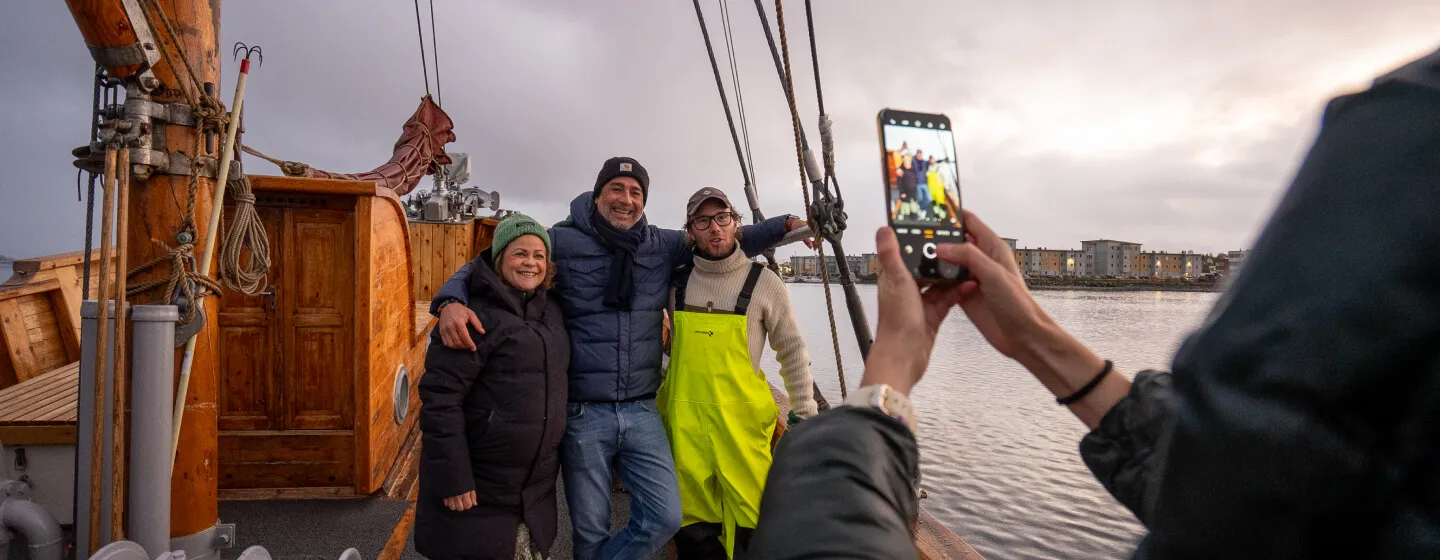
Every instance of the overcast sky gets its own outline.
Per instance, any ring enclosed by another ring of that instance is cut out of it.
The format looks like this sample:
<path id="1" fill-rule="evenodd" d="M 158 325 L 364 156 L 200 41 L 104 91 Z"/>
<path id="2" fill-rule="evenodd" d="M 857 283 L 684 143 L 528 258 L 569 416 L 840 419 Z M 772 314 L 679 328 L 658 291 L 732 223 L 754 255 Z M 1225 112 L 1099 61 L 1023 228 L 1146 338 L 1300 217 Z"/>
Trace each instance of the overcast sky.
<path id="1" fill-rule="evenodd" d="M 1377 74 L 1440 46 L 1440 4 L 1431 0 L 1300 0 L 1188 2 L 1173 0 L 979 2 L 899 0 L 876 2 L 817 0 L 814 5 L 826 107 L 836 122 L 838 172 L 850 213 L 849 253 L 873 250 L 873 230 L 884 222 L 875 115 L 883 107 L 947 113 L 956 125 L 963 203 L 1023 246 L 1079 247 L 1079 240 L 1102 237 L 1141 242 L 1151 249 L 1221 251 L 1250 244 L 1313 136 L 1325 100 L 1364 85 Z M 590 189 L 601 161 L 614 154 L 636 157 L 653 179 L 647 212 L 652 223 L 677 228 L 687 195 L 702 186 L 719 186 L 742 201 L 740 174 L 691 4 L 683 1 L 529 2 L 435 0 L 443 105 L 456 122 L 452 151 L 472 154 L 475 185 L 501 192 L 503 207 L 530 213 L 547 223 L 562 219 L 574 194 Z M 223 3 L 221 50 L 236 41 L 264 45 L 265 65 L 253 71 L 246 99 L 248 143 L 272 155 L 342 172 L 368 171 L 386 160 L 403 124 L 425 92 L 411 2 L 234 0 Z M 76 201 L 70 149 L 87 141 L 92 62 L 64 2 L 6 1 L 0 36 L 0 253 L 18 258 L 80 249 L 83 237 L 83 203 Z M 730 7 L 763 211 L 802 213 L 790 117 L 752 4 L 738 0 Z M 816 106 L 801 1 L 786 3 L 801 119 L 815 136 Z M 703 0 L 716 49 L 724 49 L 718 3 Z M 226 54 L 222 67 L 224 100 L 231 100 L 235 66 Z M 273 166 L 250 158 L 249 172 L 279 174 Z"/>

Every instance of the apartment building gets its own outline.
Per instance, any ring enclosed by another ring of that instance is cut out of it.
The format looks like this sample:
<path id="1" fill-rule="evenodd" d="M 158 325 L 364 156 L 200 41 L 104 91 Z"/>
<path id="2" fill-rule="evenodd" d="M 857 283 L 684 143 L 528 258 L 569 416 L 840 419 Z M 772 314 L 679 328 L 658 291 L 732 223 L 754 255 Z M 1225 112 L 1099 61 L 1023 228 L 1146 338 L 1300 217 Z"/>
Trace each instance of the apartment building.
<path id="1" fill-rule="evenodd" d="M 1249 250 L 1238 250 L 1236 251 L 1230 251 L 1226 254 L 1228 261 L 1228 275 L 1232 276 L 1239 273 L 1248 254 Z"/>
<path id="2" fill-rule="evenodd" d="M 847 266 L 853 276 L 857 276 L 873 274 L 879 269 L 875 254 L 867 254 L 865 255 L 850 255 L 845 257 Z M 795 255 L 791 257 L 791 272 L 797 276 L 821 276 L 818 255 Z M 834 256 L 826 255 L 825 259 L 827 271 L 832 280 L 838 279 L 839 269 Z"/>
<path id="3" fill-rule="evenodd" d="M 1083 276 L 1116 277 L 1126 277 L 1131 276 L 1134 256 L 1140 253 L 1142 245 L 1138 243 L 1104 239 L 1082 241 L 1082 247 L 1081 251 L 1083 259 L 1079 267 L 1079 275 Z"/>
<path id="4" fill-rule="evenodd" d="M 1142 264 L 1133 268 L 1136 277 L 1167 278 L 1197 278 L 1204 273 L 1204 255 L 1189 251 L 1174 253 L 1157 251 L 1141 253 L 1136 260 Z"/>

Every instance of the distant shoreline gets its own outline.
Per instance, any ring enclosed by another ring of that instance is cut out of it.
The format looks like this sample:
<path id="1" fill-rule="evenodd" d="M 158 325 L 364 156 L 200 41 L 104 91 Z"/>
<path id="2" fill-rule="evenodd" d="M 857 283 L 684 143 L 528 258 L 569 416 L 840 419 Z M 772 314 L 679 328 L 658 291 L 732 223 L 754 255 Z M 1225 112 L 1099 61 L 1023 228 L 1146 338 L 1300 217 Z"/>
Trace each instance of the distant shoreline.
<path id="1" fill-rule="evenodd" d="M 1171 281 L 1106 279 L 1085 279 L 1059 280 L 1052 278 L 1033 278 L 1026 278 L 1027 287 L 1032 290 L 1059 291 L 1088 291 L 1109 292 L 1132 291 L 1196 292 L 1207 293 L 1217 293 L 1223 291 L 1223 286 L 1218 283 L 1175 280 Z M 855 284 L 876 284 L 875 280 L 867 279 L 855 279 Z M 838 279 L 832 277 L 832 284 L 838 285 Z M 786 283 L 797 284 L 807 284 L 807 282 L 791 282 Z"/>
<path id="2" fill-rule="evenodd" d="M 1126 291 L 1156 291 L 1217 293 L 1223 291 L 1221 287 L 1213 284 L 1201 285 L 1145 285 L 1138 284 L 1134 285 L 1100 286 L 1068 285 L 1027 285 L 1030 290 L 1057 291 L 1096 291 L 1103 292 Z"/>

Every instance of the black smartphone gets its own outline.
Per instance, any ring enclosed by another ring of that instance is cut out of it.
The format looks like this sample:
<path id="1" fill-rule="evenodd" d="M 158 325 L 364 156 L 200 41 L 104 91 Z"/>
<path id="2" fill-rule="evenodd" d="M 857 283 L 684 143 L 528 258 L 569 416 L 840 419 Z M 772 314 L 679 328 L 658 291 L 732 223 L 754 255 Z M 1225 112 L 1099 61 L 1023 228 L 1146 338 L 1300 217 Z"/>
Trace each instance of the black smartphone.
<path id="1" fill-rule="evenodd" d="M 937 244 L 965 242 L 957 163 L 951 120 L 945 115 L 885 109 L 878 114 L 887 220 L 896 233 L 904 261 L 917 281 L 924 283 L 939 281 L 962 281 L 969 276 L 964 268 L 945 263 L 936 258 Z"/>

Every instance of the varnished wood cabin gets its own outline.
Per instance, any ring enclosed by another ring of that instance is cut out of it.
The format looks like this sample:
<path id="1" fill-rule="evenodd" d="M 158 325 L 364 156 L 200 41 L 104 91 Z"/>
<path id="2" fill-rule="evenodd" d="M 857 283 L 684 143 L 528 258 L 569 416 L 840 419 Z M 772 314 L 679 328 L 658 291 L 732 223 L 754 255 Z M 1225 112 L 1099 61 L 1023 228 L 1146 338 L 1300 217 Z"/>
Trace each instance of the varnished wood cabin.
<path id="1" fill-rule="evenodd" d="M 496 220 L 487 219 L 461 223 L 408 223 L 399 197 L 368 182 L 251 175 L 256 210 L 270 239 L 270 283 L 260 296 L 226 290 L 219 299 L 219 483 L 221 489 L 329 488 L 337 495 L 364 495 L 380 490 L 396 466 L 403 445 L 416 434 L 419 379 L 433 319 L 427 312 L 429 299 L 443 281 L 489 243 Z M 0 440 L 10 444 L 74 445 L 82 253 L 16 261 L 14 275 L 0 290 L 0 398 L 0 426 Z M 226 204 L 227 224 L 233 216 L 233 205 Z"/>

